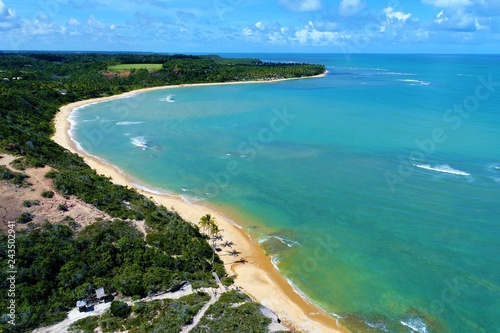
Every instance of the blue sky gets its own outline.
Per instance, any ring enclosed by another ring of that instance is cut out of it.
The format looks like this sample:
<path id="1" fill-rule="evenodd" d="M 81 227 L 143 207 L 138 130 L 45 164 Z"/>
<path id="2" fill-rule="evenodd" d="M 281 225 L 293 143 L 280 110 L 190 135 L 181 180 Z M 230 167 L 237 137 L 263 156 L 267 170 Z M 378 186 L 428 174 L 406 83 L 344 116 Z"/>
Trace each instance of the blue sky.
<path id="1" fill-rule="evenodd" d="M 136 51 L 202 53 L 211 52 L 250 52 L 413 53 L 500 53 L 500 0 L 392 0 L 384 1 L 362 0 L 181 0 L 0 0 L 0 50 L 37 50 Z"/>

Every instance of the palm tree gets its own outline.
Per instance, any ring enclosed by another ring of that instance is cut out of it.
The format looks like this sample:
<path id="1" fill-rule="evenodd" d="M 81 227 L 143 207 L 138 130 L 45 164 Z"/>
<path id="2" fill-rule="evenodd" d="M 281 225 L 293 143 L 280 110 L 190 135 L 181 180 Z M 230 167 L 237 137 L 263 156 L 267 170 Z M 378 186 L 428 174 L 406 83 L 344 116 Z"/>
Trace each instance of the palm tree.
<path id="1" fill-rule="evenodd" d="M 220 229 L 215 220 L 214 218 L 209 226 L 210 235 L 211 235 L 213 243 L 212 247 L 215 249 L 215 248 L 217 237 L 222 230 Z"/>
<path id="2" fill-rule="evenodd" d="M 209 226 L 209 231 L 212 241 L 212 246 L 213 250 L 212 257 L 212 264 L 214 263 L 216 247 L 216 242 L 218 238 L 219 237 L 217 237 L 222 230 L 223 229 L 220 229 L 214 217 L 211 222 Z"/>
<path id="3" fill-rule="evenodd" d="M 204 231 L 210 228 L 213 223 L 215 223 L 215 217 L 212 217 L 211 214 L 207 214 L 203 216 L 202 216 L 199 222 L 199 225 Z"/>

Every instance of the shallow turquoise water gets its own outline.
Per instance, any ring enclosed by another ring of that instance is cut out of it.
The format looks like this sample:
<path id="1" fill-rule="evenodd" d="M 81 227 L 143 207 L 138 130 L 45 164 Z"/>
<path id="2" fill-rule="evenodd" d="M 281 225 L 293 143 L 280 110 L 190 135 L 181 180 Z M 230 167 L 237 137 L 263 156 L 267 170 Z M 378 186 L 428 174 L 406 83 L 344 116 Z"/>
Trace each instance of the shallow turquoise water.
<path id="1" fill-rule="evenodd" d="M 500 56 L 430 56 L 358 55 L 347 58 L 342 55 L 306 55 L 266 54 L 255 56 L 265 60 L 285 60 L 326 64 L 330 73 L 325 78 L 297 80 L 276 83 L 177 88 L 139 94 L 129 98 L 96 104 L 80 109 L 72 116 L 77 129 L 72 133 L 85 150 L 108 161 L 150 188 L 182 194 L 190 200 L 202 200 L 234 208 L 253 217 L 252 221 L 242 221 L 273 255 L 279 268 L 301 291 L 328 311 L 346 318 L 348 325 L 355 325 L 358 317 L 373 329 L 392 332 L 498 332 L 497 323 L 500 310 L 500 112 Z"/>

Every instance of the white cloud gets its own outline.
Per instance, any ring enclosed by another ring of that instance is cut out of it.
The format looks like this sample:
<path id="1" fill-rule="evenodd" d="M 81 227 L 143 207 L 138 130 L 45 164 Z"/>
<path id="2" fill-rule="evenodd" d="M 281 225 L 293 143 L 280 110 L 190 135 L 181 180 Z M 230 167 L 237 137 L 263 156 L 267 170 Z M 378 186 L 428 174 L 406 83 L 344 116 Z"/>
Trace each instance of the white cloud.
<path id="1" fill-rule="evenodd" d="M 281 34 L 280 32 L 274 32 L 269 34 L 268 37 L 270 43 L 273 44 L 283 45 L 287 43 L 286 29 L 282 28 L 281 30 Z"/>
<path id="2" fill-rule="evenodd" d="M 498 21 L 500 13 L 500 0 L 422 0 L 422 4 L 432 5 L 439 8 L 444 8 L 437 15 L 434 21 L 436 30 L 460 31 L 465 32 L 472 32 L 480 30 L 493 31 L 498 29 L 499 25 Z"/>
<path id="3" fill-rule="evenodd" d="M 264 26 L 263 28 L 263 23 L 259 21 L 259 23 L 258 21 L 255 25 L 259 30 L 263 30 Z"/>
<path id="4" fill-rule="evenodd" d="M 339 44 L 343 41 L 349 37 L 344 33 L 340 33 L 336 31 L 320 31 L 315 28 L 314 24 L 310 21 L 303 29 L 296 32 L 294 40 L 304 45 L 306 44 L 319 45 L 319 46 L 324 45 Z"/>
<path id="5" fill-rule="evenodd" d="M 424 41 L 428 40 L 430 35 L 429 31 L 425 30 L 421 28 L 420 28 L 415 31 L 415 40 L 418 41 Z"/>
<path id="6" fill-rule="evenodd" d="M 19 27 L 20 23 L 18 18 L 14 10 L 11 9 L 6 7 L 2 0 L 0 0 L 0 30 L 7 30 Z"/>
<path id="7" fill-rule="evenodd" d="M 289 10 L 297 12 L 304 12 L 317 11 L 317 10 L 321 9 L 322 5 L 320 0 L 279 0 L 278 2 Z"/>
<path id="8" fill-rule="evenodd" d="M 87 25 L 88 25 L 95 28 L 101 29 L 105 27 L 105 24 L 99 22 L 92 14 L 87 21 Z"/>
<path id="9" fill-rule="evenodd" d="M 68 21 L 67 25 L 72 27 L 76 27 L 80 25 L 80 23 L 77 19 L 73 18 L 70 18 Z"/>
<path id="10" fill-rule="evenodd" d="M 497 1 L 487 0 L 475 0 L 475 6 L 478 12 L 482 13 L 484 16 L 488 16 L 499 15 L 500 13 L 500 1 L 496 0 Z"/>
<path id="11" fill-rule="evenodd" d="M 395 12 L 393 8 L 392 7 L 388 7 L 384 9 L 384 13 L 386 14 L 386 18 L 391 21 L 394 21 L 395 18 L 398 21 L 405 22 L 411 17 L 411 13 Z"/>
<path id="12" fill-rule="evenodd" d="M 243 35 L 248 37 L 253 35 L 253 31 L 248 27 L 246 27 L 242 29 L 242 33 Z"/>
<path id="13" fill-rule="evenodd" d="M 53 23 L 36 19 L 36 20 L 30 22 L 26 22 L 24 23 L 22 28 L 24 36 L 25 35 L 31 35 L 29 36 L 38 35 L 49 35 L 58 32 L 58 29 L 54 27 Z"/>
<path id="14" fill-rule="evenodd" d="M 486 27 L 479 24 L 479 19 L 475 14 L 467 12 L 464 8 L 456 8 L 454 9 L 444 9 L 439 12 L 436 16 L 434 21 L 438 30 L 465 31 L 474 31 L 479 29 L 477 28 L 483 29 Z"/>
<path id="15" fill-rule="evenodd" d="M 364 8 L 365 4 L 360 0 L 341 0 L 340 4 L 339 11 L 342 16 L 350 16 L 354 15 L 358 13 Z"/>
<path id="16" fill-rule="evenodd" d="M 422 4 L 432 5 L 436 7 L 447 8 L 452 8 L 463 7 L 468 6 L 473 4 L 470 0 L 422 0 Z"/>
<path id="17" fill-rule="evenodd" d="M 444 15 L 444 10 L 441 10 L 437 15 L 435 20 L 434 21 L 439 24 L 440 24 L 449 20 L 449 18 Z"/>

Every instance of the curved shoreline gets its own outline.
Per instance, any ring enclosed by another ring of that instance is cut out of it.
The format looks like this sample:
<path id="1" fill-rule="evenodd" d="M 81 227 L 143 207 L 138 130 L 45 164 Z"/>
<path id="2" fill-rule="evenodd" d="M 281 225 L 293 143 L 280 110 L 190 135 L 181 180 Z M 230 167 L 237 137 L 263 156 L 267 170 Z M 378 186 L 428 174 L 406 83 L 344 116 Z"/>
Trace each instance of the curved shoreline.
<path id="1" fill-rule="evenodd" d="M 136 186 L 137 181 L 120 172 L 117 168 L 104 162 L 98 158 L 87 154 L 78 148 L 76 143 L 70 136 L 71 124 L 69 120 L 72 111 L 80 107 L 95 103 L 124 98 L 143 92 L 175 88 L 212 85 L 252 83 L 264 83 L 277 82 L 281 80 L 271 81 L 252 81 L 205 84 L 189 84 L 139 89 L 122 94 L 76 102 L 61 107 L 54 120 L 55 131 L 52 140 L 68 150 L 81 156 L 87 164 L 101 174 L 112 178 L 113 183 L 135 188 L 141 193 L 152 198 L 156 203 L 161 204 L 176 211 L 186 220 L 192 223 L 197 223 L 202 215 L 209 213 L 215 216 L 223 230 L 221 234 L 225 240 L 230 240 L 235 244 L 234 248 L 241 253 L 240 257 L 246 259 L 248 263 L 242 264 L 235 263 L 235 257 L 229 255 L 219 254 L 227 269 L 236 275 L 235 284 L 262 304 L 275 312 L 282 320 L 303 331 L 336 332 L 348 332 L 340 327 L 335 319 L 297 293 L 288 281 L 274 266 L 257 241 L 253 240 L 246 231 L 222 214 L 211 207 L 184 201 L 180 196 L 152 193 Z M 327 74 L 326 72 L 312 77 L 321 77 Z"/>

